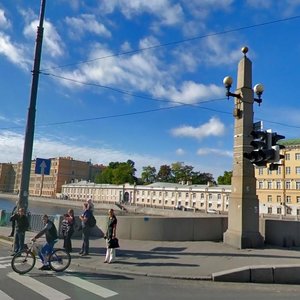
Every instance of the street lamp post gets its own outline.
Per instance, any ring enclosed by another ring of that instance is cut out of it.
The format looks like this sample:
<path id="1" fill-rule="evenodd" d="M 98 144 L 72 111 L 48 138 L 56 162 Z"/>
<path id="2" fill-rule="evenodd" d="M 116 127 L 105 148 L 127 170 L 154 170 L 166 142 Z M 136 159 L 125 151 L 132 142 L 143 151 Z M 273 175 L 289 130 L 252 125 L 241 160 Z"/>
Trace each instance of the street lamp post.
<path id="1" fill-rule="evenodd" d="M 32 73 L 32 80 L 30 102 L 28 112 L 26 129 L 24 145 L 23 153 L 22 170 L 20 187 L 18 205 L 19 208 L 25 208 L 26 211 L 28 207 L 29 181 L 30 181 L 31 165 L 32 155 L 34 132 L 37 94 L 39 77 L 42 46 L 43 34 L 43 26 L 44 16 L 45 10 L 46 0 L 41 0 L 40 13 L 39 25 L 37 29 L 37 36 L 36 41 L 34 63 L 34 67 Z"/>
<path id="2" fill-rule="evenodd" d="M 228 76 L 224 78 L 224 84 L 227 90 L 226 97 L 234 97 L 235 106 L 233 114 L 235 118 L 234 127 L 233 175 L 232 176 L 232 187 L 231 196 L 229 204 L 228 217 L 228 228 L 224 235 L 224 243 L 240 249 L 245 248 L 255 248 L 263 246 L 263 238 L 259 231 L 259 202 L 256 193 L 256 181 L 254 171 L 254 167 L 250 161 L 244 158 L 244 153 L 248 152 L 253 148 L 250 144 L 251 140 L 251 133 L 253 129 L 253 102 L 261 103 L 261 96 L 263 89 L 263 85 L 256 85 L 253 92 L 252 85 L 252 63 L 247 57 L 248 48 L 244 47 L 241 52 L 245 53 L 238 66 L 237 87 L 235 94 L 230 92 L 230 88 L 232 84 L 232 78 Z M 254 98 L 254 92 L 257 94 L 258 98 Z"/>

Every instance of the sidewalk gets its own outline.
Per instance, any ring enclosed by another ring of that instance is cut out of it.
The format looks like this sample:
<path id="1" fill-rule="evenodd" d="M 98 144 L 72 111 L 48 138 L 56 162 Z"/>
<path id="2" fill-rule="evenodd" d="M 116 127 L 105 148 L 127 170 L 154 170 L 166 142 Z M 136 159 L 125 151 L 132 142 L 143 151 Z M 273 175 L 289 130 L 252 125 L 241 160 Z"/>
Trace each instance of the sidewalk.
<path id="1" fill-rule="evenodd" d="M 211 280 L 220 281 L 251 282 L 276 283 L 300 283 L 300 249 L 294 249 L 266 247 L 262 249 L 235 249 L 222 243 L 206 242 L 160 242 L 152 241 L 120 240 L 120 247 L 117 251 L 117 262 L 110 264 L 103 263 L 106 249 L 104 239 L 97 239 L 90 239 L 90 255 L 85 257 L 78 256 L 78 253 L 81 247 L 81 239 L 73 239 L 72 265 L 81 266 L 97 271 L 109 271 L 129 274 L 184 279 Z M 0 242 L 11 244 L 13 239 L 8 237 L 10 231 L 10 227 L 0 227 Z M 34 235 L 33 231 L 26 233 L 26 240 Z M 59 241 L 58 247 L 62 246 L 62 241 Z"/>

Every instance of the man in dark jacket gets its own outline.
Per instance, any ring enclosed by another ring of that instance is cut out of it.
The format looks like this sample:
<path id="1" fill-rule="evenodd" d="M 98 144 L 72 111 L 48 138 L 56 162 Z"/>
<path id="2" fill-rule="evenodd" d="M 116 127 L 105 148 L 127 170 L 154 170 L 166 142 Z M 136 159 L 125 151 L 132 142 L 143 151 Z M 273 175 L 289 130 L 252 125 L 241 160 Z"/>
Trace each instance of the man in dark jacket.
<path id="1" fill-rule="evenodd" d="M 50 220 L 49 219 L 48 215 L 44 215 L 42 218 L 44 224 L 44 228 L 33 238 L 32 237 L 32 241 L 34 241 L 45 234 L 46 242 L 43 246 L 39 252 L 39 256 L 43 262 L 43 266 L 39 269 L 42 270 L 50 270 L 49 262 L 49 256 L 52 252 L 54 247 L 54 244 L 57 242 L 58 238 L 57 230 L 54 223 Z"/>
<path id="2" fill-rule="evenodd" d="M 10 218 L 10 222 L 11 221 L 16 223 L 15 235 L 14 240 L 14 251 L 13 255 L 18 252 L 24 249 L 25 232 L 28 230 L 29 226 L 29 222 L 27 217 L 25 213 L 25 209 L 23 208 L 19 208 L 17 213 L 13 214 Z"/>

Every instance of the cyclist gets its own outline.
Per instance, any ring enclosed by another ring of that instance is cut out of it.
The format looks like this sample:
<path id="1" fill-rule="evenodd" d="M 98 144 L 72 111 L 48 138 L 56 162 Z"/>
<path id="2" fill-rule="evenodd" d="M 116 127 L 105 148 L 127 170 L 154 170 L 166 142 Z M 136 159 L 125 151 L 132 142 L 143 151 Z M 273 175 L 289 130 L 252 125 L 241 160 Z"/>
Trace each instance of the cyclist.
<path id="1" fill-rule="evenodd" d="M 33 242 L 37 240 L 37 239 L 45 234 L 46 242 L 38 253 L 43 265 L 40 269 L 41 270 L 49 270 L 51 269 L 49 265 L 48 258 L 51 253 L 52 253 L 54 246 L 55 243 L 57 242 L 58 238 L 57 230 L 54 223 L 50 220 L 49 219 L 48 215 L 43 215 L 42 219 L 44 224 L 44 228 L 38 233 L 36 235 L 32 240 Z"/>

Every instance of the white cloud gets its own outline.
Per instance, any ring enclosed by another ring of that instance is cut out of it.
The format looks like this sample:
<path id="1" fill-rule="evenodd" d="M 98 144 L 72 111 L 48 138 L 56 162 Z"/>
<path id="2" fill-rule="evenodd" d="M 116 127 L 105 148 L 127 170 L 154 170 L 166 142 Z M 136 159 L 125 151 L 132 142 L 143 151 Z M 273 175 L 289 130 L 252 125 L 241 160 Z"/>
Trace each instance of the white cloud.
<path id="1" fill-rule="evenodd" d="M 93 147 L 79 146 L 75 145 L 78 141 L 65 138 L 64 142 L 53 139 L 36 137 L 34 141 L 33 150 L 33 159 L 40 157 L 46 158 L 61 157 L 65 157 L 69 156 L 77 160 L 86 161 L 90 160 L 95 164 L 102 164 L 107 165 L 113 161 L 119 161 L 119 162 L 134 158 L 135 166 L 138 173 L 141 172 L 143 166 L 150 165 L 148 164 L 158 167 L 169 162 L 164 161 L 159 158 L 148 155 L 146 155 L 135 153 L 128 153 L 108 147 Z M 10 131 L 2 131 L 0 134 L 0 162 L 10 162 L 14 163 L 22 161 L 24 141 L 24 136 Z"/>
<path id="2" fill-rule="evenodd" d="M 271 0 L 248 0 L 246 1 L 248 5 L 254 8 L 261 9 L 270 8 L 272 5 L 273 1 Z"/>
<path id="3" fill-rule="evenodd" d="M 46 21 L 44 23 L 43 48 L 43 52 L 45 52 L 49 54 L 49 55 L 53 57 L 62 56 L 64 53 L 63 49 L 64 45 L 62 40 L 55 28 L 50 22 Z M 32 39 L 32 40 L 36 38 L 38 24 L 40 23 L 36 20 L 35 20 L 31 22 L 24 28 L 24 35 L 28 38 Z"/>
<path id="4" fill-rule="evenodd" d="M 8 19 L 6 18 L 4 10 L 3 11 L 0 7 L 0 28 L 3 29 L 9 28 L 11 25 Z"/>
<path id="5" fill-rule="evenodd" d="M 207 85 L 196 83 L 192 81 L 184 81 L 178 90 L 176 86 L 172 86 L 165 88 L 161 85 L 156 87 L 155 91 L 155 95 L 159 97 L 163 97 L 174 101 L 189 104 L 194 104 L 200 102 L 203 100 L 211 98 L 220 97 L 224 94 L 224 89 L 213 84 Z"/>
<path id="6" fill-rule="evenodd" d="M 94 33 L 94 34 L 105 37 L 111 37 L 111 34 L 109 30 L 102 24 L 97 21 L 94 15 L 88 14 L 84 14 L 78 17 L 66 17 L 65 21 L 69 32 L 72 37 L 76 39 L 80 37 L 86 32 Z"/>
<path id="7" fill-rule="evenodd" d="M 21 45 L 13 44 L 13 43 L 10 39 L 10 37 L 0 32 L 0 54 L 4 55 L 7 59 L 16 65 L 24 69 L 27 69 L 27 65 L 31 62 L 25 58 L 24 50 L 22 46 Z"/>
<path id="8" fill-rule="evenodd" d="M 220 156 L 233 157 L 233 152 L 231 151 L 219 149 L 207 148 L 200 148 L 199 150 L 198 148 L 197 154 L 201 156 L 206 155 L 214 155 L 216 154 Z"/>
<path id="9" fill-rule="evenodd" d="M 181 148 L 177 148 L 179 149 L 176 149 L 176 154 L 180 156 L 185 154 L 185 150 Z"/>
<path id="10" fill-rule="evenodd" d="M 161 24 L 171 26 L 182 22 L 183 18 L 183 11 L 181 5 L 177 3 L 172 5 L 172 1 L 166 0 L 154 0 L 150 1 L 140 0 L 111 0 L 109 1 L 103 1 L 101 4 L 101 8 L 103 12 L 107 13 L 111 13 L 118 8 L 128 19 L 130 19 L 137 15 L 141 15 L 145 13 L 150 14 L 154 16 L 159 20 Z"/>
<path id="11" fill-rule="evenodd" d="M 225 127 L 223 123 L 217 118 L 214 117 L 209 120 L 209 122 L 198 127 L 188 126 L 185 125 L 171 130 L 171 134 L 174 136 L 179 137 L 189 137 L 193 138 L 200 139 L 211 136 L 221 136 L 223 135 L 225 131 Z"/>

